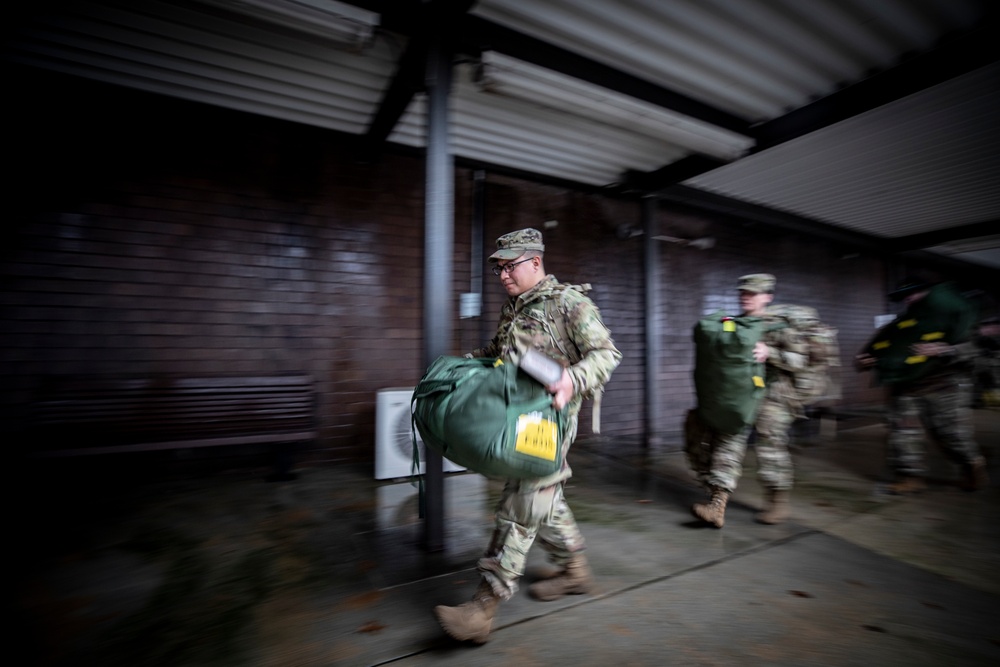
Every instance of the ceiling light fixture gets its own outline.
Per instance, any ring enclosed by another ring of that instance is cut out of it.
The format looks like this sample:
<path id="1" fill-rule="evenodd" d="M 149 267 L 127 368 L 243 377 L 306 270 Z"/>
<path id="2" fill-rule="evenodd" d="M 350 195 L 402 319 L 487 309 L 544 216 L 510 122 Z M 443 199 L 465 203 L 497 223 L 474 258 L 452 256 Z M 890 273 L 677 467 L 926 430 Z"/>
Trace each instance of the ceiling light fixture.
<path id="1" fill-rule="evenodd" d="M 269 22 L 327 38 L 354 48 L 362 48 L 371 42 L 380 20 L 379 14 L 336 0 L 199 0 L 204 3 Z"/>
<path id="2" fill-rule="evenodd" d="M 751 138 L 677 114 L 659 106 L 522 61 L 491 51 L 482 53 L 481 60 L 473 70 L 473 81 L 482 92 L 511 97 L 617 127 L 624 125 L 635 131 L 657 139 L 671 142 L 688 150 L 730 161 L 743 156 L 755 144 Z"/>

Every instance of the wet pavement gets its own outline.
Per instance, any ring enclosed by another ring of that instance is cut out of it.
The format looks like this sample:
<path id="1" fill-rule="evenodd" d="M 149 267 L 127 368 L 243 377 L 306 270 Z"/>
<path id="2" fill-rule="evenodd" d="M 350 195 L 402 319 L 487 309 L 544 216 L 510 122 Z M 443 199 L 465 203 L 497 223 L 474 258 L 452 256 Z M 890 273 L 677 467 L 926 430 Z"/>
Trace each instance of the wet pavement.
<path id="1" fill-rule="evenodd" d="M 575 473 L 566 494 L 588 541 L 588 558 L 600 584 L 597 593 L 542 603 L 522 592 L 500 607 L 489 644 L 461 645 L 443 636 L 430 610 L 437 604 L 457 604 L 469 598 L 478 581 L 472 566 L 487 543 L 500 484 L 467 472 L 446 476 L 446 548 L 438 554 L 422 550 L 417 488 L 405 481 L 376 481 L 368 467 L 302 467 L 295 481 L 267 483 L 263 468 L 202 469 L 163 459 L 118 457 L 26 466 L 14 531 L 26 537 L 15 565 L 15 636 L 25 642 L 26 665 L 361 665 L 1000 665 L 1000 410 L 976 410 L 977 437 L 990 463 L 992 488 L 969 494 L 957 489 L 957 470 L 930 447 L 930 488 L 920 495 L 901 497 L 884 494 L 883 428 L 876 418 L 857 417 L 796 437 L 792 521 L 768 527 L 752 521 L 760 500 L 752 450 L 722 530 L 701 526 L 688 514 L 691 503 L 704 498 L 675 445 L 644 453 L 637 442 L 612 438 L 581 440 L 570 454 Z M 534 548 L 522 589 L 548 568 L 538 547 Z"/>

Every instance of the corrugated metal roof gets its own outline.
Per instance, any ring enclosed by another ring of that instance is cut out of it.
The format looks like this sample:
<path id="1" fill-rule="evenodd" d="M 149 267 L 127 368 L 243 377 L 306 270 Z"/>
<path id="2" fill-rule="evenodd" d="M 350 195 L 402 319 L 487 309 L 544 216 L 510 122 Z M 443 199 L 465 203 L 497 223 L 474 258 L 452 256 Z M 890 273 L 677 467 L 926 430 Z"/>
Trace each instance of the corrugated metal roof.
<path id="1" fill-rule="evenodd" d="M 995 64 L 768 150 L 739 160 L 688 181 L 687 185 L 886 238 L 898 237 L 1000 218 L 1000 123 L 996 122 L 1000 104 L 1000 66 Z"/>
<path id="2" fill-rule="evenodd" d="M 934 59 L 949 35 L 968 35 L 997 26 L 993 1 L 981 0 L 480 0 L 463 16 L 461 2 L 440 4 L 455 13 L 443 26 L 460 47 L 451 107 L 453 153 L 470 161 L 598 187 L 646 185 L 667 173 L 691 187 L 880 238 L 895 239 L 998 220 L 1000 136 L 991 117 L 998 101 L 997 43 L 979 35 L 960 77 L 936 67 L 910 67 L 903 94 L 877 82 L 844 105 L 837 96 L 872 83 L 879 72 L 897 72 L 923 55 Z M 358 135 L 369 133 L 425 23 L 424 15 L 441 3 L 313 0 L 83 0 L 33 3 L 15 8 L 4 44 L 5 60 Z M 388 141 L 418 147 L 425 145 L 424 98 L 419 94 L 404 100 L 404 113 L 389 120 Z M 649 174 L 654 180 L 634 180 L 634 174 Z"/>
<path id="3" fill-rule="evenodd" d="M 858 81 L 872 70 L 891 66 L 904 53 L 927 50 L 942 34 L 971 27 L 986 12 L 985 2 L 889 0 L 810 0 L 806 2 L 771 0 L 628 0 L 616 3 L 605 0 L 548 0 L 522 3 L 515 0 L 481 0 L 472 12 L 668 88 L 674 89 L 753 121 L 767 120 L 836 90 L 841 83 Z"/>
<path id="4" fill-rule="evenodd" d="M 209 5 L 138 0 L 131 2 L 76 2 L 64 13 L 38 13 L 5 45 L 12 61 L 167 95 L 356 134 L 364 132 L 396 65 L 398 50 L 391 39 L 376 39 L 357 50 L 304 33 L 277 30 L 264 24 L 242 21 L 233 16 L 211 13 Z"/>

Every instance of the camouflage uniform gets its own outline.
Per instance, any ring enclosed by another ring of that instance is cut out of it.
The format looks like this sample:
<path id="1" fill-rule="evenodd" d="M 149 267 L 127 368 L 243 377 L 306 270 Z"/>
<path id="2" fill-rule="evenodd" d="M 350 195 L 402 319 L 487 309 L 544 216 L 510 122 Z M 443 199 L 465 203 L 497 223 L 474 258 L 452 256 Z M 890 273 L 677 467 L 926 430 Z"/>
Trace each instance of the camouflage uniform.
<path id="1" fill-rule="evenodd" d="M 794 398 L 795 394 L 791 387 L 791 371 L 804 365 L 804 357 L 786 351 L 788 333 L 784 330 L 774 331 L 765 330 L 763 341 L 768 347 L 766 393 L 761 402 L 754 425 L 756 432 L 755 446 L 758 460 L 758 477 L 765 488 L 776 490 L 790 490 L 793 482 L 793 468 L 788 446 L 790 428 L 794 420 L 804 415 L 803 405 Z M 688 459 L 699 480 L 708 488 L 714 487 L 733 493 L 741 476 L 750 431 L 750 427 L 736 434 L 708 433 L 707 446 L 688 451 Z"/>
<path id="2" fill-rule="evenodd" d="M 963 466 L 969 478 L 970 489 L 982 484 L 982 479 L 976 480 L 970 475 L 983 466 L 983 460 L 974 437 L 971 410 L 974 359 L 976 355 L 976 347 L 959 314 L 943 315 L 944 323 L 962 330 L 949 334 L 955 342 L 946 348 L 947 353 L 934 357 L 936 364 L 928 374 L 888 383 L 889 393 L 887 416 L 889 431 L 887 440 L 889 464 L 903 483 L 896 483 L 905 490 L 907 480 L 921 480 L 926 472 L 924 461 L 924 429 L 937 442 L 950 460 Z M 914 278 L 908 278 L 888 297 L 898 301 L 913 293 L 930 289 L 932 285 Z M 908 305 L 900 319 L 904 319 L 921 307 L 921 300 Z"/>
<path id="3" fill-rule="evenodd" d="M 698 480 L 708 488 L 718 488 L 729 493 L 733 492 L 742 473 L 743 459 L 745 454 L 749 432 L 749 428 L 734 434 L 722 434 L 710 431 L 704 434 L 704 440 L 686 449 L 687 459 Z M 696 419 L 694 411 L 690 411 L 688 419 Z"/>
<path id="4" fill-rule="evenodd" d="M 793 476 L 791 459 L 788 449 L 788 431 L 793 421 L 804 414 L 803 407 L 795 398 L 792 371 L 805 367 L 806 357 L 801 354 L 789 330 L 766 326 L 762 340 L 768 347 L 766 392 L 758 411 L 754 426 L 757 431 L 758 476 L 765 487 L 774 490 L 787 490 L 791 488 Z M 710 489 L 717 488 L 731 494 L 735 489 L 741 476 L 748 440 L 752 427 L 736 433 L 726 434 L 707 432 L 693 440 L 702 440 L 700 445 L 689 442 L 686 450 L 688 461 L 700 482 Z M 739 278 L 738 289 L 758 292 L 772 292 L 775 282 L 774 276 L 767 274 L 753 274 Z M 689 423 L 685 430 L 693 428 Z"/>
<path id="5" fill-rule="evenodd" d="M 924 428 L 938 442 L 946 456 L 955 463 L 967 466 L 974 464 L 981 453 L 973 436 L 974 431 L 971 412 L 972 392 L 971 366 L 976 353 L 972 342 L 967 342 L 952 346 L 952 353 L 946 356 L 947 363 L 932 375 L 913 382 L 899 383 L 890 387 L 887 418 L 889 426 L 888 444 L 890 465 L 897 474 L 906 477 L 923 477 L 926 472 L 924 461 Z"/>
<path id="6" fill-rule="evenodd" d="M 788 404 L 769 395 L 764 396 L 755 424 L 756 434 L 754 445 L 756 450 L 758 467 L 757 474 L 762 486 L 771 490 L 791 490 L 793 483 L 793 465 L 788 447 L 789 439 L 789 429 L 797 417 Z"/>
<path id="7" fill-rule="evenodd" d="M 564 458 L 576 436 L 578 416 L 584 399 L 600 391 L 621 359 L 596 305 L 575 286 L 559 283 L 553 275 L 547 275 L 542 281 L 521 295 L 509 299 L 503 307 L 496 333 L 488 345 L 471 353 L 472 357 L 497 357 L 512 361 L 529 348 L 541 351 L 567 368 L 575 389 L 567 408 L 569 418 L 563 445 L 564 461 L 560 471 L 545 478 L 507 481 L 496 510 L 494 532 L 489 548 L 476 566 L 501 599 L 509 599 L 518 589 L 517 581 L 524 573 L 528 551 L 537 537 L 553 563 L 562 567 L 586 545 L 563 495 L 563 484 L 573 473 Z M 500 237 L 497 242 L 499 249 L 491 259 L 514 259 L 524 253 L 524 248 L 541 250 L 541 234 L 535 230 L 524 230 Z M 564 316 L 567 341 L 562 340 L 554 318 Z M 546 302 L 553 302 L 559 311 L 546 306 Z M 508 245 L 516 246 L 514 250 L 504 251 Z"/>
<path id="8" fill-rule="evenodd" d="M 979 455 L 979 449 L 973 438 L 973 428 L 970 409 L 971 393 L 971 382 L 957 375 L 947 382 L 934 387 L 921 390 L 912 387 L 892 392 L 889 400 L 888 419 L 890 430 L 888 441 L 890 464 L 898 474 L 907 477 L 923 477 L 926 471 L 924 461 L 923 427 L 939 443 L 948 458 L 956 463 L 969 466 L 974 464 Z"/>
<path id="9" fill-rule="evenodd" d="M 755 422 L 756 436 L 755 445 L 758 462 L 758 478 L 766 489 L 783 491 L 792 489 L 794 475 L 791 456 L 788 448 L 790 428 L 796 420 L 807 418 L 805 407 L 800 398 L 801 392 L 800 382 L 809 361 L 809 345 L 801 332 L 793 328 L 774 328 L 771 316 L 765 315 L 765 330 L 764 341 L 768 348 L 768 357 L 766 363 L 766 392 Z"/>

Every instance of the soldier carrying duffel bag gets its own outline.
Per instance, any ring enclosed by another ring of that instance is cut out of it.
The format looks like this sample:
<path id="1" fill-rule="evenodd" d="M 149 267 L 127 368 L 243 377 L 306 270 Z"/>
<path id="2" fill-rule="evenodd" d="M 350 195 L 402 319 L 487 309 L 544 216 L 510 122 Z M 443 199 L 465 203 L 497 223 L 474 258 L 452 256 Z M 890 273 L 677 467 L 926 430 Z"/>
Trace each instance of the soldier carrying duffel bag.
<path id="1" fill-rule="evenodd" d="M 502 235 L 491 258 L 492 270 L 509 296 L 503 307 L 496 333 L 488 345 L 471 353 L 468 365 L 448 358 L 427 372 L 437 377 L 416 388 L 415 419 L 427 446 L 447 446 L 447 458 L 486 473 L 510 475 L 511 471 L 493 467 L 502 460 L 504 466 L 528 462 L 546 466 L 522 476 L 517 471 L 508 477 L 495 513 L 495 529 L 485 556 L 476 563 L 482 580 L 471 601 L 454 606 L 438 605 L 434 611 L 443 629 L 458 641 L 486 642 L 498 604 L 514 595 L 526 565 L 528 551 L 537 538 L 559 570 L 556 576 L 532 584 L 529 591 L 537 599 L 550 600 L 591 591 L 594 579 L 583 553 L 584 541 L 562 492 L 565 481 L 573 474 L 565 459 L 577 432 L 577 420 L 584 397 L 597 397 L 621 358 L 594 302 L 585 293 L 590 287 L 560 283 L 544 270 L 542 233 L 532 228 Z M 531 386 L 534 381 L 517 371 L 517 363 L 529 349 L 543 354 L 559 364 L 558 380 L 547 385 Z M 508 427 L 503 443 L 510 456 L 484 457 L 475 447 L 490 446 L 496 426 L 481 431 L 482 424 L 467 424 L 497 419 Z M 473 386 L 493 394 L 487 398 L 457 398 L 430 386 L 447 375 L 455 375 L 455 392 L 477 393 Z M 550 449 L 552 422 L 558 429 L 558 449 Z M 461 430 L 462 438 L 452 437 Z"/>
<path id="2" fill-rule="evenodd" d="M 933 283 L 920 275 L 905 278 L 888 296 L 892 301 L 902 301 L 906 308 L 898 317 L 877 332 L 854 359 L 858 370 L 874 370 L 880 383 L 888 387 L 888 459 L 896 478 L 888 487 L 889 493 L 902 494 L 917 493 L 925 490 L 924 428 L 950 459 L 961 466 L 960 487 L 973 492 L 989 485 L 986 463 L 974 438 L 971 410 L 972 367 L 976 351 L 971 337 L 977 309 L 951 283 Z"/>

